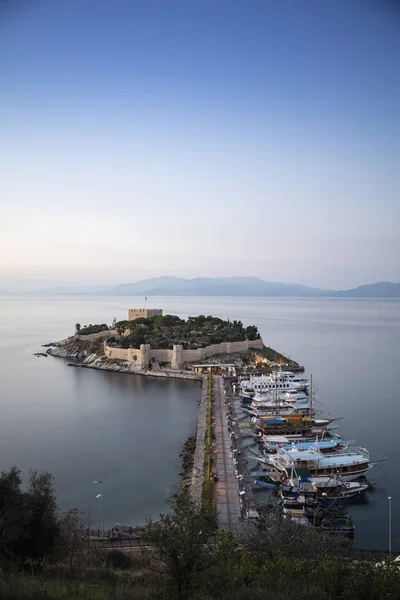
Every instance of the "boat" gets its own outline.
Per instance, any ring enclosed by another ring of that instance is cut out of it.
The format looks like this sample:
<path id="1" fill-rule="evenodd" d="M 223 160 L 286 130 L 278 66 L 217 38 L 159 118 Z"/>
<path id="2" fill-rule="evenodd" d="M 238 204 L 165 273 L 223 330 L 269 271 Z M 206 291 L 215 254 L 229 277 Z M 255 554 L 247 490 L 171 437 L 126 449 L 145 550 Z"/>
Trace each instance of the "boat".
<path id="1" fill-rule="evenodd" d="M 255 391 L 252 387 L 248 386 L 243 387 L 245 388 L 240 388 L 240 394 L 241 402 L 245 404 L 251 404 L 255 395 Z"/>
<path id="2" fill-rule="evenodd" d="M 291 389 L 293 390 L 281 391 L 276 394 L 276 393 L 275 390 L 259 391 L 255 392 L 253 396 L 253 401 L 266 402 L 270 402 L 275 400 L 276 395 L 277 395 L 278 400 L 283 402 L 287 401 L 294 402 L 309 402 L 309 395 L 302 391 L 295 389 Z"/>
<path id="3" fill-rule="evenodd" d="M 304 392 L 295 389 L 291 390 L 288 390 L 280 393 L 279 398 L 283 400 L 285 400 L 294 401 L 292 400 L 298 401 L 302 400 L 307 401 L 309 400 L 309 396 Z"/>
<path id="4" fill-rule="evenodd" d="M 271 396 L 263 397 L 257 394 L 252 400 L 251 406 L 255 409 L 259 409 L 275 407 L 276 405 L 283 406 L 295 406 L 299 408 L 310 407 L 310 401 L 308 397 L 297 399 L 293 398 L 291 399 L 287 398 L 283 398 L 278 395 L 275 399 Z"/>
<path id="5" fill-rule="evenodd" d="M 268 419 L 271 417 L 277 418 L 291 416 L 313 416 L 313 411 L 309 404 L 297 406 L 289 403 L 281 403 L 259 408 L 254 408 L 252 404 L 248 409 L 248 413 L 253 415 L 255 418 L 264 419 Z"/>
<path id="6" fill-rule="evenodd" d="M 303 389 L 307 388 L 309 384 L 309 382 L 307 378 L 302 378 L 290 371 L 279 369 L 281 370 L 273 372 L 273 375 L 279 375 L 279 377 L 284 377 L 299 384 L 300 384 L 305 387 Z"/>
<path id="7" fill-rule="evenodd" d="M 359 496 L 369 488 L 369 483 L 365 477 L 355 481 L 345 482 L 339 476 L 335 475 L 325 481 L 321 481 L 318 479 L 313 479 L 310 470 L 306 468 L 291 469 L 289 478 L 285 480 L 280 472 L 271 470 L 266 457 L 257 457 L 252 456 L 251 459 L 256 460 L 259 464 L 258 469 L 250 472 L 250 476 L 254 478 L 254 485 L 279 490 L 285 493 L 287 497 L 294 491 L 299 488 L 299 485 L 305 483 L 312 486 L 312 488 L 329 499 L 334 499 L 339 496 L 345 500 Z M 268 482 L 260 481 L 259 477 L 270 481 Z"/>
<path id="8" fill-rule="evenodd" d="M 281 489 L 279 493 L 283 517 L 293 519 L 297 521 L 306 518 L 309 524 L 325 532 L 343 535 L 347 537 L 353 537 L 355 529 L 354 523 L 347 513 L 343 501 L 343 497 L 340 491 L 336 497 L 329 499 L 325 493 L 321 493 L 315 485 L 311 481 L 298 478 L 296 486 L 291 487 L 290 491 Z"/>
<path id="9" fill-rule="evenodd" d="M 269 435 L 281 435 L 285 436 L 298 435 L 321 435 L 325 433 L 328 426 L 338 419 L 333 418 L 323 419 L 317 419 L 313 417 L 298 415 L 289 415 L 280 418 L 266 417 L 259 418 L 253 417 L 250 422 L 256 432 L 255 439 L 260 439 L 264 434 Z"/>
<path id="10" fill-rule="evenodd" d="M 262 442 L 265 454 L 276 453 L 278 449 L 282 448 L 286 450 L 296 449 L 299 450 L 305 450 L 316 449 L 323 452 L 335 451 L 341 449 L 346 445 L 340 437 L 340 436 L 336 434 L 333 436 L 326 436 L 321 439 L 316 436 L 293 436 L 289 437 L 283 436 L 268 436 L 264 435 L 262 438 Z"/>
<path id="11" fill-rule="evenodd" d="M 308 385 L 308 381 L 294 377 L 290 377 L 286 374 L 282 374 L 278 373 L 272 375 L 250 376 L 249 382 L 249 386 L 255 390 L 255 392 L 265 392 L 278 390 L 278 392 L 295 391 L 299 391 L 307 389 Z"/>
<path id="12" fill-rule="evenodd" d="M 325 482 L 329 481 L 332 476 L 339 475 L 343 481 L 353 481 L 363 476 L 376 464 L 370 460 L 369 453 L 365 448 L 356 447 L 358 448 L 349 448 L 333 453 L 323 453 L 317 450 L 286 450 L 280 447 L 275 454 L 270 454 L 268 460 L 269 464 L 278 472 L 281 474 L 281 480 L 287 480 L 292 466 L 296 469 L 300 467 L 306 467 L 310 470 L 311 476 L 314 481 Z"/>
<path id="13" fill-rule="evenodd" d="M 330 499 L 340 497 L 344 500 L 358 496 L 368 489 L 369 485 L 368 481 L 364 478 L 354 481 L 350 481 L 344 482 L 340 476 L 335 475 L 324 482 L 313 478 L 309 469 L 305 468 L 290 469 L 290 476 L 285 482 L 280 484 L 280 489 L 287 493 L 302 487 L 303 485 L 312 487 L 312 489 L 317 490 L 326 497 Z M 274 472 L 269 471 L 267 476 L 274 481 Z M 263 473 L 267 473 L 266 469 Z M 261 476 L 259 472 L 257 476 Z"/>

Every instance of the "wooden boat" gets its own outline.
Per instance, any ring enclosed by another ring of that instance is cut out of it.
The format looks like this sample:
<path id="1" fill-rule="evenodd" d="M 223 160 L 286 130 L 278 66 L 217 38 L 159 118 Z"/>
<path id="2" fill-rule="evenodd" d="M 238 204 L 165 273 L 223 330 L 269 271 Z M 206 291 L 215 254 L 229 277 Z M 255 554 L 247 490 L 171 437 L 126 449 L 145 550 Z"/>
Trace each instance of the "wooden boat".
<path id="1" fill-rule="evenodd" d="M 340 495 L 331 501 L 327 498 L 325 494 L 321 494 L 316 487 L 309 482 L 299 481 L 297 486 L 292 488 L 289 492 L 282 490 L 280 492 L 280 499 L 282 507 L 282 513 L 284 518 L 294 519 L 298 522 L 305 522 L 301 520 L 307 519 L 308 523 L 322 531 L 337 534 L 353 537 L 355 529 L 354 523 L 347 513 Z"/>
<path id="2" fill-rule="evenodd" d="M 334 453 L 322 453 L 316 450 L 311 450 L 303 451 L 278 449 L 276 453 L 269 455 L 268 462 L 275 470 L 281 473 L 281 478 L 287 480 L 290 472 L 292 468 L 304 467 L 308 468 L 314 481 L 325 482 L 329 481 L 334 476 L 340 476 L 343 481 L 353 481 L 363 476 L 373 467 L 375 463 L 371 461 L 367 450 L 363 448 L 350 448 Z"/>

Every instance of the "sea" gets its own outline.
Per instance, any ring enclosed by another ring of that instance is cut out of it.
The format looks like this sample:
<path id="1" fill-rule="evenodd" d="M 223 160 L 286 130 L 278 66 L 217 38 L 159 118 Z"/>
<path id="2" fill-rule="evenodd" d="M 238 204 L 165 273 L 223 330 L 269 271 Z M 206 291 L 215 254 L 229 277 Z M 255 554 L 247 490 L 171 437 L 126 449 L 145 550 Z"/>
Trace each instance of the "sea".
<path id="1" fill-rule="evenodd" d="M 67 367 L 69 361 L 58 358 L 33 356 L 35 352 L 46 351 L 41 345 L 66 338 L 73 333 L 75 324 L 106 323 L 127 318 L 127 308 L 144 307 L 144 298 L 124 296 L 43 296 L 0 296 L 0 469 L 17 465 L 26 483 L 30 469 L 50 471 L 54 476 L 58 503 L 61 510 L 75 506 L 87 515 L 90 504 L 101 491 L 106 529 L 118 523 L 133 526 L 168 510 L 168 500 L 179 487 L 180 453 L 185 440 L 195 432 L 200 388 L 198 382 L 161 379 Z M 339 431 L 345 439 L 356 439 L 355 444 L 368 449 L 373 459 L 382 460 L 368 473 L 372 486 L 363 499 L 348 506 L 355 523 L 357 547 L 387 550 L 389 532 L 388 497 L 392 497 L 392 547 L 400 551 L 400 483 L 398 462 L 400 458 L 400 404 L 398 379 L 400 367 L 400 299 L 155 297 L 148 298 L 147 305 L 186 318 L 190 315 L 204 314 L 240 320 L 246 325 L 255 324 L 268 345 L 303 365 L 307 375 L 312 375 L 320 415 L 341 417 Z M 102 501 L 98 499 L 91 504 L 93 526 L 100 526 Z"/>

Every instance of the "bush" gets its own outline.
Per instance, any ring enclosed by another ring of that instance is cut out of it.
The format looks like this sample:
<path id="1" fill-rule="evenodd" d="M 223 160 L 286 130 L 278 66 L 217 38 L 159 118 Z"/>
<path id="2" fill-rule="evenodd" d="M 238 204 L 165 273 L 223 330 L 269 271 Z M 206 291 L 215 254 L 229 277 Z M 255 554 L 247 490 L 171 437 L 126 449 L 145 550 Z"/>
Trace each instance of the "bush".
<path id="1" fill-rule="evenodd" d="M 106 324 L 102 323 L 104 324 L 99 324 L 86 326 L 79 331 L 79 335 L 88 335 L 96 333 L 98 333 L 109 330 L 109 328 Z"/>
<path id="2" fill-rule="evenodd" d="M 108 551 L 104 558 L 105 565 L 110 568 L 119 569 L 130 569 L 132 566 L 132 559 L 131 555 L 119 550 L 114 550 Z"/>

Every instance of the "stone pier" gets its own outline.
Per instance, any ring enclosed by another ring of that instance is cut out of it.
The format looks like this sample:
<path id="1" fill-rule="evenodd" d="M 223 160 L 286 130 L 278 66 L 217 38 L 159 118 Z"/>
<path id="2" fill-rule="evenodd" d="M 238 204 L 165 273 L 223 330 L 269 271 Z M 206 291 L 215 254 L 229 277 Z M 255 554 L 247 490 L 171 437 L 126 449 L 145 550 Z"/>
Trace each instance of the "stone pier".
<path id="1" fill-rule="evenodd" d="M 238 493 L 238 481 L 236 477 L 231 446 L 231 437 L 228 427 L 227 404 L 224 402 L 227 397 L 224 388 L 223 378 L 220 376 L 214 376 L 214 425 L 215 447 L 216 451 L 213 464 L 216 468 L 218 481 L 215 482 L 215 501 L 217 512 L 217 518 L 218 526 L 233 533 L 237 532 L 241 519 L 240 497 Z"/>

